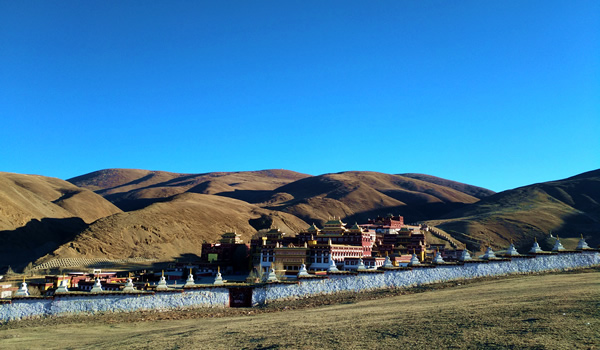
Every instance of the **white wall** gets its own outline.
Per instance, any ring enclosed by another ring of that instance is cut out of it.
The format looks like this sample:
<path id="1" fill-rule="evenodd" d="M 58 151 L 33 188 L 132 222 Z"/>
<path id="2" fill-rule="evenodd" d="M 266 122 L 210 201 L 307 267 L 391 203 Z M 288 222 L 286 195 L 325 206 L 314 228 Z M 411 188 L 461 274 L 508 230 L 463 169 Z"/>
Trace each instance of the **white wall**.
<path id="1" fill-rule="evenodd" d="M 318 280 L 314 279 L 305 279 L 296 284 L 274 284 L 255 290 L 253 297 L 253 305 L 281 299 L 298 298 L 310 295 L 335 293 L 341 291 L 360 291 L 391 287 L 408 287 L 431 283 L 488 276 L 558 270 L 599 265 L 600 261 L 600 252 L 586 252 L 584 253 L 569 253 L 531 258 L 514 258 L 510 261 L 467 263 L 463 265 L 442 265 L 431 268 L 422 267 L 409 270 L 388 270 L 383 273 L 360 273 L 356 275 L 331 275 L 329 279 Z"/>
<path id="2" fill-rule="evenodd" d="M 45 298 L 24 298 L 14 299 L 11 304 L 0 305 L 0 320 L 4 321 L 45 315 L 86 314 L 91 314 L 99 312 L 123 312 L 153 309 L 161 310 L 174 309 L 181 309 L 191 307 L 229 307 L 229 289 L 221 287 L 191 289 L 182 291 L 135 294 L 122 293 L 77 295 L 61 295 Z"/>
<path id="3" fill-rule="evenodd" d="M 463 265 L 443 265 L 430 268 L 425 267 L 408 270 L 387 270 L 382 273 L 368 272 L 364 273 L 331 275 L 323 279 L 302 279 L 297 283 L 277 283 L 264 285 L 253 288 L 252 305 L 258 305 L 281 299 L 292 299 L 321 294 L 328 294 L 344 291 L 360 291 L 391 287 L 407 287 L 444 281 L 510 274 L 557 270 L 600 265 L 600 252 L 585 252 L 583 253 L 568 253 L 530 258 L 514 258 L 510 261 L 467 263 Z M 92 314 L 98 312 L 125 312 L 150 309 L 180 309 L 192 307 L 229 307 L 229 290 L 224 287 L 209 287 L 211 288 L 187 289 L 182 291 L 132 294 L 121 293 L 59 296 L 44 298 L 17 298 L 6 304 L 0 304 L 0 320 L 5 321 L 39 316 L 72 314 L 77 313 Z"/>

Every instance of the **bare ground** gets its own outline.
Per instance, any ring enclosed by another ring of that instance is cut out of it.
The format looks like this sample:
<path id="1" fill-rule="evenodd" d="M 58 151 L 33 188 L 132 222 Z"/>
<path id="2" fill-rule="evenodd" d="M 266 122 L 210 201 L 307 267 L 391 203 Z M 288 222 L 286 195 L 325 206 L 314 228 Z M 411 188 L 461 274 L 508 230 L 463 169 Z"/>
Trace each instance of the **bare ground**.
<path id="1" fill-rule="evenodd" d="M 360 349 L 367 348 L 398 348 L 402 347 L 435 349 L 439 348 L 496 349 L 512 348 L 551 349 L 598 349 L 600 344 L 600 268 L 577 272 L 492 278 L 483 280 L 448 283 L 408 290 L 392 290 L 324 296 L 293 301 L 273 303 L 261 308 L 243 309 L 201 309 L 161 312 L 155 311 L 85 316 L 54 317 L 6 323 L 0 327 L 0 349 L 58 348 L 62 349 L 113 348 L 143 349 L 148 348 L 171 349 L 266 349 L 289 348 L 313 349 L 326 348 Z"/>

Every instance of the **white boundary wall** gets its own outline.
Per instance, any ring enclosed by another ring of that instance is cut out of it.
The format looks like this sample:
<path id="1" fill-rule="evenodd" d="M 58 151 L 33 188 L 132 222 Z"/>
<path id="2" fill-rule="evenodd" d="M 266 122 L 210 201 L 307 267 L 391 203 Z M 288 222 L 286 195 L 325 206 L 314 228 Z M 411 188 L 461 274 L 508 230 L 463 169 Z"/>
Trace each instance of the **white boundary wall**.
<path id="1" fill-rule="evenodd" d="M 514 258 L 509 261 L 475 262 L 462 265 L 440 265 L 433 268 L 422 267 L 409 270 L 388 270 L 383 273 L 360 273 L 356 275 L 331 275 L 329 279 L 309 279 L 303 280 L 298 284 L 279 284 L 269 285 L 255 289 L 253 295 L 253 306 L 276 300 L 301 298 L 309 295 L 328 294 L 344 291 L 361 291 L 392 287 L 409 287 L 438 282 L 475 278 L 480 277 L 559 270 L 600 265 L 600 252 L 584 252 L 582 253 L 568 253 L 553 255 L 540 255 L 533 258 Z"/>
<path id="2" fill-rule="evenodd" d="M 83 314 L 91 314 L 101 312 L 125 312 L 141 310 L 157 310 L 180 309 L 195 307 L 229 307 L 229 289 L 220 287 L 179 291 L 137 294 L 120 293 L 79 295 L 61 295 L 45 298 L 24 298 L 14 299 L 11 304 L 0 305 L 0 320 L 5 321 L 47 315 Z"/>
<path id="3" fill-rule="evenodd" d="M 322 294 L 328 294 L 344 291 L 361 291 L 392 287 L 408 287 L 438 282 L 490 276 L 570 269 L 600 265 L 600 252 L 584 252 L 580 253 L 563 253 L 555 255 L 541 255 L 534 258 L 514 258 L 509 261 L 475 262 L 462 265 L 442 265 L 430 268 L 424 267 L 407 270 L 387 270 L 383 273 L 369 272 L 365 273 L 333 275 L 323 279 L 302 279 L 297 283 L 277 283 L 260 286 L 253 289 L 252 298 L 252 305 L 260 305 L 276 300 L 293 299 Z M 43 298 L 16 298 L 10 303 L 0 304 L 0 321 L 12 320 L 49 315 L 90 314 L 101 312 L 127 312 L 139 310 L 169 310 L 196 307 L 229 307 L 229 290 L 225 287 L 207 287 L 209 288 L 189 289 L 181 291 L 133 294 L 120 293 L 58 296 Z"/>

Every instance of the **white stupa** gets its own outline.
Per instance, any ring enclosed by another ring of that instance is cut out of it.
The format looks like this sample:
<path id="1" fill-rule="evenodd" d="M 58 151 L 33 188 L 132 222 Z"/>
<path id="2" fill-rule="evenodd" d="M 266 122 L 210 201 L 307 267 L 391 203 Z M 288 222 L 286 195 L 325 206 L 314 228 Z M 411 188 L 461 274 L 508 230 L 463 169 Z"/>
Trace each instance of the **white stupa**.
<path id="1" fill-rule="evenodd" d="M 505 255 L 512 256 L 518 256 L 520 255 L 516 249 L 513 242 L 511 240 L 511 243 L 505 254 Z"/>
<path id="2" fill-rule="evenodd" d="M 469 253 L 467 249 L 464 249 L 462 252 L 460 257 L 459 258 L 460 261 L 465 261 L 472 260 L 472 258 Z"/>
<path id="3" fill-rule="evenodd" d="M 339 269 L 338 269 L 336 264 L 333 258 L 332 259 L 332 255 L 330 252 L 329 257 L 329 265 L 327 269 L 327 272 L 339 272 Z"/>
<path id="4" fill-rule="evenodd" d="M 306 268 L 306 266 L 303 262 L 300 267 L 300 269 L 298 273 L 297 277 L 306 277 L 310 276 Z"/>
<path id="5" fill-rule="evenodd" d="M 187 279 L 185 285 L 184 283 L 184 287 L 191 287 L 195 286 L 195 282 L 193 276 L 191 268 Z"/>
<path id="6" fill-rule="evenodd" d="M 408 266 L 411 266 L 420 265 L 420 262 L 416 254 L 413 249 L 413 253 L 411 258 L 408 264 Z"/>
<path id="7" fill-rule="evenodd" d="M 487 260 L 494 259 L 496 258 L 495 254 L 490 245 L 487 249 L 483 256 L 481 256 L 481 259 Z"/>
<path id="8" fill-rule="evenodd" d="M 27 284 L 25 281 L 25 278 L 23 278 L 23 281 L 20 288 L 16 291 L 14 295 L 17 296 L 28 296 L 30 295 L 28 291 Z"/>
<path id="9" fill-rule="evenodd" d="M 55 293 L 68 293 L 67 283 L 67 279 L 63 276 L 63 279 L 62 279 L 60 284 L 56 290 Z"/>
<path id="10" fill-rule="evenodd" d="M 590 248 L 583 237 L 583 235 L 581 235 L 581 237 L 576 248 L 576 250 L 579 250 L 590 249 Z"/>
<path id="11" fill-rule="evenodd" d="M 534 243 L 532 247 L 529 252 L 530 253 L 542 253 L 543 251 L 540 247 L 537 241 L 537 238 L 534 238 Z"/>
<path id="12" fill-rule="evenodd" d="M 437 251 L 435 256 L 433 260 L 433 263 L 438 264 L 442 264 L 446 262 L 443 259 L 440 251 Z"/>
<path id="13" fill-rule="evenodd" d="M 386 256 L 383 266 L 385 268 L 392 268 L 395 266 L 392 263 L 392 262 L 389 256 Z"/>
<path id="14" fill-rule="evenodd" d="M 555 245 L 552 249 L 552 251 L 562 251 L 566 249 L 561 245 L 560 239 L 557 234 Z"/>
<path id="15" fill-rule="evenodd" d="M 365 266 L 363 261 L 362 258 L 359 258 L 358 262 L 357 271 L 362 271 L 366 270 L 366 266 Z"/>
<path id="16" fill-rule="evenodd" d="M 224 281 L 220 272 L 220 266 L 218 266 L 218 270 L 214 280 L 213 285 L 223 285 L 224 283 Z"/>
<path id="17" fill-rule="evenodd" d="M 272 268 L 270 268 L 269 271 L 269 273 L 266 281 L 269 282 L 278 282 L 277 275 L 276 277 L 275 270 Z"/>
<path id="18" fill-rule="evenodd" d="M 125 292 L 132 292 L 136 291 L 136 290 L 133 283 L 131 278 L 128 278 L 124 288 L 122 291 Z"/>
<path id="19" fill-rule="evenodd" d="M 164 275 L 164 271 L 163 271 L 160 279 L 158 284 L 156 288 L 156 290 L 168 290 L 168 288 L 166 280 Z"/>
<path id="20" fill-rule="evenodd" d="M 100 279 L 96 279 L 95 283 L 92 289 L 91 288 L 91 293 L 101 293 L 103 290 L 101 284 Z"/>

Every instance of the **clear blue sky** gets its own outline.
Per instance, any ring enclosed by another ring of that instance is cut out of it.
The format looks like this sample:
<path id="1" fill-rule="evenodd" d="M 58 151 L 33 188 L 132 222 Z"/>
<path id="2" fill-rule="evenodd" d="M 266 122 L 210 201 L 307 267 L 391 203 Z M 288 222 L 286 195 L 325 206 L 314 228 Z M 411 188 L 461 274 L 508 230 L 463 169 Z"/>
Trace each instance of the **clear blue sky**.
<path id="1" fill-rule="evenodd" d="M 499 191 L 537 182 L 553 180 L 600 168 L 600 1 L 156 1 L 0 1 L 0 170 L 67 178 L 106 168 L 135 168 L 190 173 L 284 168 L 315 175 L 350 170 L 366 170 L 390 173 L 418 172 L 438 176 Z"/>

